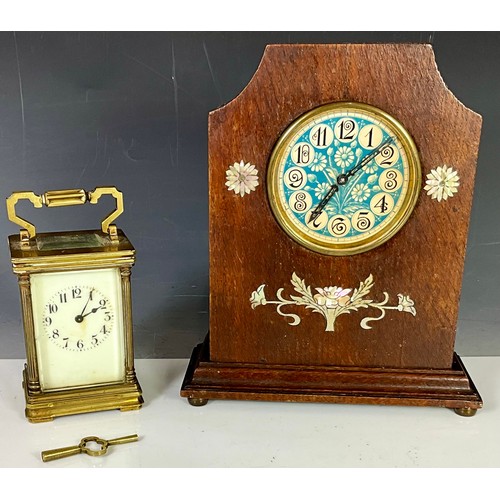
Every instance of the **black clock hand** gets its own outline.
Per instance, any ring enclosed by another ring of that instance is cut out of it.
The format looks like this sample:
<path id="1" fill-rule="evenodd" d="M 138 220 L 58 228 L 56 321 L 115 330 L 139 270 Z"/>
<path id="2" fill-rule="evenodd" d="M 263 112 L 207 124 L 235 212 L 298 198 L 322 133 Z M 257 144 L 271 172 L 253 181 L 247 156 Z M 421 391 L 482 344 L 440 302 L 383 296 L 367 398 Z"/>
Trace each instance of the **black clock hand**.
<path id="1" fill-rule="evenodd" d="M 325 196 L 317 206 L 311 213 L 309 219 L 309 224 L 315 221 L 317 217 L 321 214 L 324 208 L 329 201 L 332 197 L 339 189 L 337 184 L 333 183 L 329 189 Z"/>
<path id="2" fill-rule="evenodd" d="M 85 317 L 91 314 L 96 313 L 99 309 L 103 308 L 103 306 L 99 306 L 101 307 L 94 308 L 90 311 L 83 315 L 78 315 L 75 317 L 75 321 L 78 323 L 82 323 Z"/>
<path id="3" fill-rule="evenodd" d="M 77 323 L 81 323 L 86 315 L 84 315 L 84 313 L 88 305 L 88 304 L 91 299 L 93 290 L 92 289 L 89 293 L 89 296 L 81 313 L 75 317 L 75 320 Z"/>
<path id="4" fill-rule="evenodd" d="M 95 308 L 94 308 L 89 312 L 83 315 L 82 314 L 82 319 L 89 315 L 97 312 L 98 310 L 103 308 L 105 306 L 100 306 Z"/>
<path id="5" fill-rule="evenodd" d="M 81 317 L 84 313 L 90 300 L 91 300 L 93 290 L 92 289 L 89 293 L 89 296 L 81 313 L 80 314 Z"/>
<path id="6" fill-rule="evenodd" d="M 375 149 L 361 160 L 349 171 L 347 173 L 341 174 L 337 177 L 336 183 L 333 183 L 325 196 L 318 205 L 311 213 L 309 220 L 311 224 L 322 212 L 326 205 L 339 188 L 338 186 L 347 184 L 350 178 L 366 165 L 374 158 L 388 145 L 395 139 L 393 137 L 389 137 L 384 141 Z"/>

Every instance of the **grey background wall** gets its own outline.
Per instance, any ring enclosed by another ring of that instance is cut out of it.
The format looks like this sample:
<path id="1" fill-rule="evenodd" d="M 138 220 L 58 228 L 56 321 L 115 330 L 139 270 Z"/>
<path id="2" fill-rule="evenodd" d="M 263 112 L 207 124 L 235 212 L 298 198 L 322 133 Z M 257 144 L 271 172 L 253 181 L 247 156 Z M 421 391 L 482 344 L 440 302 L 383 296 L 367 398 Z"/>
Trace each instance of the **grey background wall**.
<path id="1" fill-rule="evenodd" d="M 267 43 L 414 42 L 432 42 L 441 74 L 451 91 L 467 106 L 482 114 L 484 121 L 459 320 L 456 351 L 463 355 L 500 355 L 500 153 L 498 135 L 500 112 L 500 34 L 487 32 L 362 32 L 358 33 L 304 32 L 122 32 L 99 33 L 87 32 L 1 32 L 0 37 L 0 197 L 4 199 L 16 190 L 29 190 L 40 194 L 50 189 L 82 188 L 90 190 L 99 185 L 115 185 L 124 193 L 125 211 L 117 222 L 137 248 L 138 260 L 132 276 L 136 357 L 188 357 L 194 345 L 204 338 L 208 326 L 207 113 L 238 95 L 253 76 Z M 0 246 L 0 358 L 25 358 L 17 283 L 11 269 L 6 237 L 18 228 L 7 220 L 5 208 L 0 207 L 0 233 L 5 241 Z M 18 205 L 20 212 L 44 231 L 95 228 L 112 205 L 106 201 L 100 205 L 36 210 L 27 203 Z"/>

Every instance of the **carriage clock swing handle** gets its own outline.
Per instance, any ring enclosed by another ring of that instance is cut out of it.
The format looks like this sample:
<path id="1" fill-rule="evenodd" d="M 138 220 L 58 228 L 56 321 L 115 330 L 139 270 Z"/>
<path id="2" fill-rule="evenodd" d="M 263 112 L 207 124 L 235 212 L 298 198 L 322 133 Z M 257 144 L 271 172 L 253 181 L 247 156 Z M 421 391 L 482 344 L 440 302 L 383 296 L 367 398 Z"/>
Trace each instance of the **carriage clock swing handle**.
<path id="1" fill-rule="evenodd" d="M 112 241 L 118 241 L 117 228 L 112 222 L 124 212 L 123 203 L 123 194 L 115 187 L 97 187 L 92 191 L 86 191 L 82 189 L 73 189 L 48 191 L 41 195 L 26 191 L 15 192 L 6 199 L 8 217 L 10 221 L 15 223 L 21 227 L 20 234 L 21 245 L 29 245 L 29 240 L 36 236 L 36 229 L 34 225 L 18 216 L 15 211 L 15 206 L 19 200 L 26 199 L 32 202 L 35 208 L 40 208 L 44 205 L 48 207 L 55 207 L 77 205 L 85 204 L 87 201 L 92 204 L 96 204 L 102 195 L 110 195 L 116 199 L 116 208 L 107 217 L 102 220 L 101 225 L 102 232 L 107 233 Z"/>

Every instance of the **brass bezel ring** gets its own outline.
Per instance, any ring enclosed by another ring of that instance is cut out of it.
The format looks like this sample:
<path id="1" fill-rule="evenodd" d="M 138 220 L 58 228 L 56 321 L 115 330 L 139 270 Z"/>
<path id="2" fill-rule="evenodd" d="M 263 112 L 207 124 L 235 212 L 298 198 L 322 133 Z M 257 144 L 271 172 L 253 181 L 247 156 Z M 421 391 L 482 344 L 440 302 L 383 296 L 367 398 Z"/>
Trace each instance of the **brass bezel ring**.
<path id="1" fill-rule="evenodd" d="M 336 102 L 317 107 L 305 113 L 287 127 L 276 143 L 270 156 L 267 174 L 267 189 L 269 202 L 273 213 L 278 223 L 289 236 L 298 243 L 311 250 L 322 254 L 343 256 L 359 254 L 373 249 L 388 241 L 401 229 L 410 216 L 416 204 L 422 183 L 420 161 L 417 148 L 412 138 L 400 122 L 386 112 L 376 107 L 364 103 L 350 102 Z M 322 114 L 341 110 L 348 112 L 358 112 L 368 115 L 381 122 L 394 134 L 400 143 L 407 157 L 409 174 L 407 191 L 402 204 L 397 213 L 389 223 L 376 232 L 354 242 L 338 243 L 329 243 L 314 237 L 310 234 L 300 230 L 291 220 L 279 197 L 280 167 L 291 138 L 307 123 Z"/>

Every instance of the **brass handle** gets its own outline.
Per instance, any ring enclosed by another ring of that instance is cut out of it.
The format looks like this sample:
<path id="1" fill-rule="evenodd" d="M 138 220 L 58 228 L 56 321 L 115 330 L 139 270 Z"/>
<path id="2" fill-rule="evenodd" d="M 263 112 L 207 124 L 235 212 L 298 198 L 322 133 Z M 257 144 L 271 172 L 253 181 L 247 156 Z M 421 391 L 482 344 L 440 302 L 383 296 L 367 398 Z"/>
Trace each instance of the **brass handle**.
<path id="1" fill-rule="evenodd" d="M 82 189 L 71 189 L 69 190 L 64 190 L 48 191 L 41 196 L 43 203 L 48 207 L 68 206 L 73 205 L 77 205 L 84 204 L 87 200 L 87 193 Z"/>
<path id="2" fill-rule="evenodd" d="M 112 222 L 124 212 L 123 199 L 123 194 L 115 187 L 97 187 L 92 191 L 87 192 L 82 189 L 73 189 L 48 191 L 41 195 L 25 191 L 15 192 L 6 199 L 8 217 L 10 221 L 15 223 L 22 228 L 20 232 L 21 244 L 28 244 L 28 241 L 36 236 L 36 229 L 34 225 L 17 215 L 15 209 L 17 202 L 24 199 L 31 201 L 35 208 L 40 208 L 44 205 L 48 207 L 56 207 L 78 205 L 85 204 L 87 201 L 92 204 L 96 204 L 102 195 L 110 195 L 116 199 L 116 207 L 101 223 L 101 228 L 104 233 L 108 233 L 111 239 L 117 240 L 117 228 Z"/>

